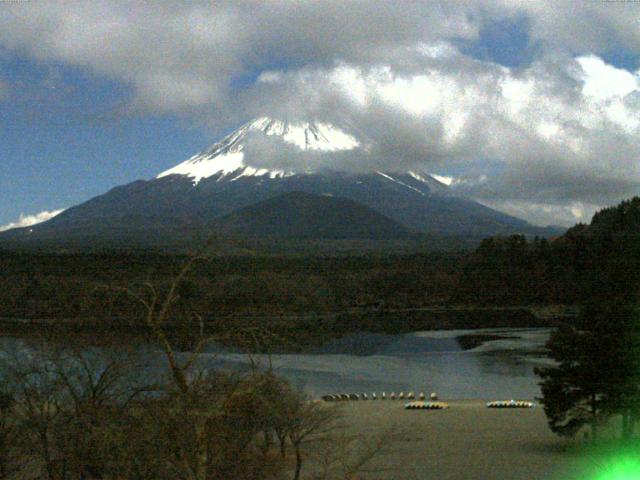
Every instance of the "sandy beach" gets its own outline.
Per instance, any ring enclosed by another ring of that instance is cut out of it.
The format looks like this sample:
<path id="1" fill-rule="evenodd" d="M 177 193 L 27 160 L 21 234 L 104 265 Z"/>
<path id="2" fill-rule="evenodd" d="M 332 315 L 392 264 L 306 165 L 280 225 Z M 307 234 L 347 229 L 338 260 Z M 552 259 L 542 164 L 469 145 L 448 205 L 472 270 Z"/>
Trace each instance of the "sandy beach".
<path id="1" fill-rule="evenodd" d="M 556 436 L 549 430 L 542 408 L 524 409 L 487 409 L 483 400 L 447 401 L 451 407 L 446 410 L 404 410 L 404 401 L 369 401 L 344 402 L 344 422 L 355 434 L 374 435 L 393 427 L 404 433 L 384 453 L 370 464 L 368 470 L 361 478 L 373 479 L 504 480 L 571 479 L 580 460 L 575 454 L 566 451 L 576 440 L 565 440 Z"/>

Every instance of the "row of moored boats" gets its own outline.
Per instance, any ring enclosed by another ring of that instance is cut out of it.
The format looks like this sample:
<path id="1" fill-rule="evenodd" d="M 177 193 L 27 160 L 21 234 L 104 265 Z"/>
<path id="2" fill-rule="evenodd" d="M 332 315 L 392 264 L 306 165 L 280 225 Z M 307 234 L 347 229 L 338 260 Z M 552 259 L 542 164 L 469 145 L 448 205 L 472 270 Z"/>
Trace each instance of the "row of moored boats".
<path id="1" fill-rule="evenodd" d="M 392 392 L 387 396 L 386 392 L 382 392 L 379 397 L 376 392 L 370 394 L 364 393 L 346 393 L 323 395 L 322 400 L 329 402 L 340 401 L 383 400 L 413 400 L 403 405 L 407 409 L 445 409 L 450 407 L 447 403 L 437 401 L 438 397 L 435 393 L 431 393 L 428 402 L 424 393 L 420 392 L 416 398 L 415 392 L 409 392 L 405 395 L 404 391 L 399 393 Z M 535 403 L 528 401 L 517 401 L 513 400 L 502 400 L 487 402 L 486 408 L 531 408 L 535 407 Z"/>
<path id="2" fill-rule="evenodd" d="M 387 396 L 386 392 L 382 392 L 379 397 L 376 392 L 370 394 L 364 393 L 345 393 L 325 395 L 321 398 L 325 401 L 338 401 L 361 400 L 384 400 L 388 399 L 393 400 L 414 400 L 417 398 L 422 401 L 426 400 L 426 395 L 421 391 L 416 398 L 415 392 L 409 392 L 406 394 L 403 392 L 398 393 L 392 392 Z M 437 395 L 433 392 L 429 398 L 433 401 L 437 400 Z"/>

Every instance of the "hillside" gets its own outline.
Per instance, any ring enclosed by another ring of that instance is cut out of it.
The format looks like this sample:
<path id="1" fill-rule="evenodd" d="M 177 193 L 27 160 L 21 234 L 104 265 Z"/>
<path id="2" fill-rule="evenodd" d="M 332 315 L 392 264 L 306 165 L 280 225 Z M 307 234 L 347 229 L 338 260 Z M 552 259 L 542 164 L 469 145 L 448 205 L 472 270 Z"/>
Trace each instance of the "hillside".
<path id="1" fill-rule="evenodd" d="M 373 239 L 396 238 L 406 238 L 410 233 L 398 223 L 369 208 L 347 199 L 328 196 L 314 195 L 301 192 L 290 192 L 238 210 L 215 221 L 215 229 L 225 234 L 253 237 L 276 237 L 313 239 L 318 238 Z"/>
<path id="2" fill-rule="evenodd" d="M 522 304 L 538 303 L 542 304 L 557 303 L 582 304 L 597 298 L 626 302 L 638 297 L 640 280 L 640 198 L 636 197 L 596 212 L 589 225 L 579 224 L 553 240 L 537 239 L 529 241 L 523 236 L 493 237 L 484 240 L 466 264 L 458 298 L 477 303 Z"/>
<path id="3" fill-rule="evenodd" d="M 223 217 L 284 194 L 302 192 L 308 195 L 341 198 L 344 202 L 334 208 L 348 208 L 342 215 L 344 221 L 354 214 L 353 202 L 360 205 L 358 216 L 367 208 L 388 219 L 387 226 L 375 229 L 374 239 L 397 237 L 401 229 L 432 237 L 480 238 L 485 236 L 518 234 L 548 236 L 561 233 L 558 229 L 536 227 L 525 221 L 487 207 L 471 199 L 460 196 L 430 173 L 419 171 L 340 170 L 347 155 L 369 156 L 371 140 L 359 139 L 332 125 L 307 122 L 290 123 L 267 118 L 260 118 L 249 122 L 210 147 L 149 180 L 140 180 L 116 187 L 103 194 L 71 207 L 49 221 L 27 228 L 0 233 L 0 248 L 32 248 L 53 245 L 57 248 L 118 248 L 132 246 L 139 248 L 186 246 L 196 238 L 206 238 L 226 232 L 253 236 L 265 233 L 282 238 L 311 238 L 315 237 L 340 238 L 354 234 L 356 238 L 371 237 L 363 230 L 342 230 L 335 211 L 335 232 L 324 229 L 310 235 L 278 221 L 270 222 L 285 229 L 279 232 L 265 226 L 266 218 L 261 218 L 256 210 L 249 210 L 230 218 L 239 224 L 234 228 L 221 228 Z M 259 223 L 254 226 L 248 225 L 251 218 Z M 373 212 L 365 214 L 373 222 Z M 400 224 L 392 227 L 389 221 Z"/>

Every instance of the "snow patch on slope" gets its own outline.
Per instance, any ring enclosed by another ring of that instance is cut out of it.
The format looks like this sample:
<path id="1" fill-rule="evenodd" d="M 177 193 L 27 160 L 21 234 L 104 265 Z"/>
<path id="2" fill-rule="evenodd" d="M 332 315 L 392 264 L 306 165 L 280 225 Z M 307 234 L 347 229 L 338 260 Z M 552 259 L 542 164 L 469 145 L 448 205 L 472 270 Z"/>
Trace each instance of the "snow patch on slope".
<path id="1" fill-rule="evenodd" d="M 203 179 L 214 177 L 216 182 L 233 182 L 246 178 L 280 179 L 303 173 L 308 174 L 316 173 L 313 168 L 302 171 L 295 171 L 290 169 L 266 168 L 248 164 L 246 155 L 249 148 L 256 146 L 251 142 L 269 137 L 276 137 L 289 146 L 304 152 L 342 152 L 357 149 L 368 151 L 371 146 L 369 142 L 363 143 L 333 125 L 317 122 L 286 122 L 266 117 L 262 117 L 247 123 L 207 149 L 176 166 L 159 174 L 157 178 L 173 175 L 187 176 L 196 185 Z M 377 171 L 376 174 L 419 195 L 424 196 L 434 193 L 448 193 L 447 177 L 416 171 L 390 173 Z"/>
<path id="2" fill-rule="evenodd" d="M 445 176 L 434 174 L 432 172 L 431 177 L 432 177 L 441 183 L 447 186 L 450 186 L 453 182 L 454 178 L 449 176 Z"/>
<path id="3" fill-rule="evenodd" d="M 189 176 L 197 185 L 202 179 L 219 175 L 218 181 L 225 179 L 231 174 L 236 174 L 229 180 L 233 181 L 243 177 L 264 176 L 271 178 L 281 178 L 294 175 L 294 171 L 280 170 L 272 170 L 254 167 L 245 163 L 243 151 L 247 143 L 249 134 L 260 134 L 279 137 L 285 142 L 303 151 L 335 152 L 354 149 L 360 146 L 360 142 L 352 136 L 329 124 L 304 122 L 293 123 L 261 117 L 243 126 L 203 152 L 174 167 L 159 174 L 157 179 L 175 174 Z"/>
<path id="4" fill-rule="evenodd" d="M 424 192 L 419 189 L 412 186 L 396 178 L 395 178 L 388 174 L 378 171 L 376 173 L 381 176 L 389 180 L 405 187 L 416 192 L 417 193 L 424 196 L 425 194 Z"/>

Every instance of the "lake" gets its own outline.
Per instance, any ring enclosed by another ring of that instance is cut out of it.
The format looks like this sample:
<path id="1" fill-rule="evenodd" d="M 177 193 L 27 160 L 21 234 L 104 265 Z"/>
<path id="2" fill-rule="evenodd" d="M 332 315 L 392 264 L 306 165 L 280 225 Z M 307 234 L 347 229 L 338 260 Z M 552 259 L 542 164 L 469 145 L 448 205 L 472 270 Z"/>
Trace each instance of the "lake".
<path id="1" fill-rule="evenodd" d="M 410 392 L 437 393 L 441 399 L 512 399 L 532 399 L 540 394 L 533 368 L 539 365 L 549 365 L 549 360 L 544 357 L 543 347 L 549 336 L 550 328 L 525 329 L 489 329 L 428 331 L 396 335 L 365 333 L 350 334 L 330 341 L 308 353 L 261 355 L 249 355 L 214 345 L 201 355 L 198 364 L 201 369 L 224 369 L 242 371 L 250 368 L 252 362 L 271 367 L 295 386 L 316 398 L 330 393 L 353 393 Z M 154 345 L 133 343 L 133 351 L 149 379 L 165 369 L 165 360 Z M 5 337 L 1 341 L 5 349 L 27 352 L 35 345 L 26 339 Z M 179 357 L 186 358 L 187 353 L 179 353 Z"/>
<path id="2" fill-rule="evenodd" d="M 252 360 L 264 365 L 271 365 L 276 372 L 314 397 L 332 393 L 393 392 L 437 392 L 440 398 L 473 399 L 514 398 L 531 399 L 541 394 L 532 368 L 549 364 L 542 351 L 551 329 L 533 329 L 493 329 L 417 332 L 399 335 L 362 333 L 352 334 L 330 341 L 311 353 L 299 354 L 254 355 L 250 357 L 241 353 L 227 352 L 211 352 L 204 354 L 200 364 L 204 367 L 225 368 L 236 370 L 247 369 Z"/>

